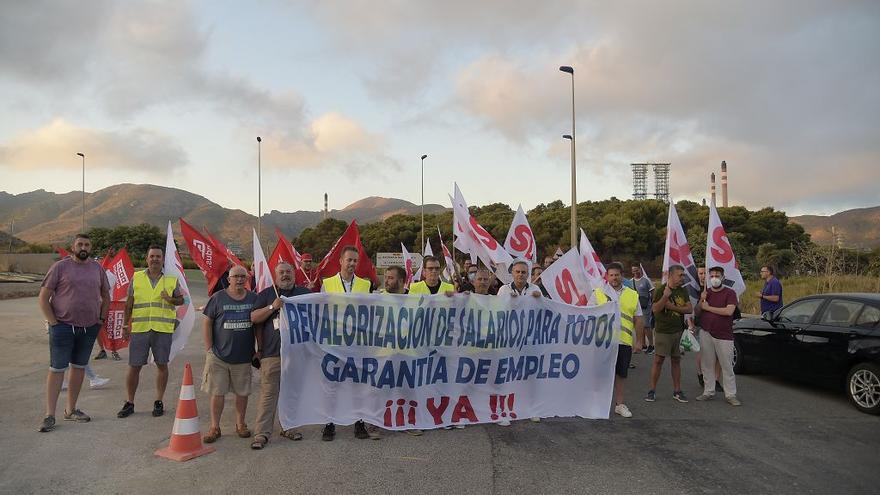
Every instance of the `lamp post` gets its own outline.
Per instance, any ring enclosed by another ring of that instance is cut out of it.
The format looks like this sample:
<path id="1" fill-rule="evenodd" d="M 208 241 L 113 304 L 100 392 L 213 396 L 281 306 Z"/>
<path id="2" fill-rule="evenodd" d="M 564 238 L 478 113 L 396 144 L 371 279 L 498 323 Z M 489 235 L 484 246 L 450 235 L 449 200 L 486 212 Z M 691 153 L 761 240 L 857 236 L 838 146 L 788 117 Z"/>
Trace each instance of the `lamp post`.
<path id="1" fill-rule="evenodd" d="M 425 241 L 424 213 L 424 160 L 429 156 L 425 154 L 421 156 L 421 240 L 422 254 L 424 257 L 425 251 L 424 252 Z"/>
<path id="2" fill-rule="evenodd" d="M 81 228 L 81 232 L 85 234 L 85 157 L 84 153 L 78 152 L 75 154 L 81 158 L 82 164 L 82 205 Z"/>
<path id="3" fill-rule="evenodd" d="M 576 208 L 577 208 L 576 191 L 576 170 L 575 135 L 575 104 L 574 81 L 574 69 L 569 66 L 560 66 L 558 70 L 571 74 L 572 100 L 572 131 L 570 135 L 563 136 L 571 141 L 571 234 L 571 246 L 573 249 L 576 245 L 577 215 Z"/>
<path id="4" fill-rule="evenodd" d="M 258 238 L 262 243 L 261 230 L 261 141 L 262 141 L 260 136 L 257 136 L 256 138 L 258 145 L 258 227 L 257 232 Z"/>

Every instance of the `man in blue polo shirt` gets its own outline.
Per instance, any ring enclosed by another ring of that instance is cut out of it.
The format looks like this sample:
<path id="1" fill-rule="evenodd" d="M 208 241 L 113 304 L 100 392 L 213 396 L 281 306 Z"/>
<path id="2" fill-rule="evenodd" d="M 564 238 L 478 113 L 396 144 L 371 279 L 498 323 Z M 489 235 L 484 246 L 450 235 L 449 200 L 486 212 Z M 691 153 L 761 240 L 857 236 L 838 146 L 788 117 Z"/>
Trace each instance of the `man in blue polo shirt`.
<path id="1" fill-rule="evenodd" d="M 769 264 L 761 267 L 760 276 L 765 282 L 763 289 L 755 294 L 760 300 L 761 314 L 770 311 L 775 311 L 783 306 L 783 291 L 781 283 L 775 276 L 775 270 Z"/>

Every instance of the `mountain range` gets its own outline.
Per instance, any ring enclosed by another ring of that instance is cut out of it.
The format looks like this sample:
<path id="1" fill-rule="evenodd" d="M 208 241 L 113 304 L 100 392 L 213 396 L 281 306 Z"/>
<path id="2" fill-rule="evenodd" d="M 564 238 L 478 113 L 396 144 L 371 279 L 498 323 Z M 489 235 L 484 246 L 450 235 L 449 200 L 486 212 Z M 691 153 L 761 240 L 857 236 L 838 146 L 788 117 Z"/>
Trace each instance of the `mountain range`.
<path id="1" fill-rule="evenodd" d="M 118 184 L 85 195 L 86 228 L 148 223 L 165 229 L 168 221 L 172 219 L 174 231 L 179 234 L 177 219 L 181 217 L 197 228 L 207 227 L 215 236 L 240 246 L 249 246 L 251 241 L 250 227 L 256 225 L 257 217 L 241 210 L 225 208 L 199 195 L 178 189 L 147 184 Z M 59 194 L 40 190 L 14 195 L 0 191 L 0 225 L 8 232 L 14 220 L 14 236 L 30 243 L 66 245 L 74 235 L 82 229 L 82 192 L 74 192 Z M 355 219 L 362 224 L 376 222 L 397 214 L 416 214 L 421 212 L 421 206 L 399 199 L 376 197 L 368 197 L 355 202 L 340 210 L 330 210 L 327 216 L 348 222 Z M 303 229 L 316 225 L 324 218 L 324 212 L 308 211 L 284 212 L 274 210 L 261 216 L 264 230 L 278 228 L 289 237 L 297 236 Z M 431 214 L 446 211 L 445 207 L 435 204 L 425 204 L 425 214 Z"/>
<path id="2" fill-rule="evenodd" d="M 147 184 L 118 184 L 85 195 L 85 202 L 87 227 L 113 227 L 119 225 L 153 224 L 164 230 L 168 220 L 172 220 L 175 232 L 179 234 L 178 216 L 198 228 L 206 227 L 217 236 L 240 246 L 249 246 L 251 241 L 250 226 L 256 225 L 256 217 L 241 210 L 225 208 L 199 195 L 178 189 Z M 30 243 L 65 245 L 75 233 L 81 230 L 82 214 L 82 192 L 73 192 L 58 194 L 42 189 L 15 195 L 0 191 L 0 229 L 9 232 L 14 221 L 14 236 Z M 880 246 L 880 206 L 845 211 L 829 216 L 806 215 L 791 217 L 790 221 L 801 224 L 815 242 L 825 244 L 832 242 L 832 226 L 839 242 L 848 247 L 874 248 Z M 395 214 L 420 214 L 420 206 L 404 200 L 379 197 L 368 197 L 355 202 L 340 210 L 328 211 L 330 217 L 348 222 L 355 218 L 361 225 L 383 220 Z M 262 216 L 263 226 L 273 230 L 277 226 L 285 235 L 292 237 L 321 221 L 325 214 L 320 211 L 281 212 L 274 210 Z M 450 210 L 442 205 L 425 204 L 425 212 L 431 214 Z"/>

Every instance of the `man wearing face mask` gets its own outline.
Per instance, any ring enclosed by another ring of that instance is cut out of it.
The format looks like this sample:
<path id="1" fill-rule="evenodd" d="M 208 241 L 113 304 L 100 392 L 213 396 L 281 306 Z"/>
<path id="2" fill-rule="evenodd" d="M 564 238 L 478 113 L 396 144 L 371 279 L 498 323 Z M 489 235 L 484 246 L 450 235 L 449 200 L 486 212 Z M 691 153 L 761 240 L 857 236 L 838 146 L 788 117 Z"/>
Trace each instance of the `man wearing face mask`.
<path id="1" fill-rule="evenodd" d="M 275 268 L 275 287 L 269 287 L 260 292 L 251 314 L 251 320 L 255 325 L 255 337 L 261 377 L 256 420 L 256 434 L 250 448 L 257 450 L 262 449 L 269 440 L 274 426 L 277 407 L 281 373 L 280 352 L 281 337 L 279 332 L 281 327 L 280 312 L 284 302 L 279 297 L 290 297 L 312 293 L 309 289 L 295 285 L 294 269 L 291 264 L 282 261 Z M 302 440 L 302 434 L 292 429 L 287 431 L 281 430 L 280 435 L 291 440 Z"/>
<path id="2" fill-rule="evenodd" d="M 731 289 L 723 285 L 724 271 L 723 267 L 713 267 L 709 269 L 708 289 L 703 291 L 699 305 L 701 309 L 700 324 L 703 330 L 700 337 L 701 351 L 701 364 L 705 382 L 703 394 L 697 397 L 698 402 L 714 399 L 716 378 L 715 365 L 716 359 L 720 363 L 724 393 L 727 402 L 734 406 L 742 405 L 736 396 L 736 384 L 733 369 L 734 344 L 733 339 L 733 316 L 737 303 L 736 293 Z"/>
<path id="3" fill-rule="evenodd" d="M 478 267 L 476 264 L 471 264 L 469 260 L 466 260 L 466 277 L 459 285 L 459 292 L 473 292 L 475 287 L 474 284 Z"/>

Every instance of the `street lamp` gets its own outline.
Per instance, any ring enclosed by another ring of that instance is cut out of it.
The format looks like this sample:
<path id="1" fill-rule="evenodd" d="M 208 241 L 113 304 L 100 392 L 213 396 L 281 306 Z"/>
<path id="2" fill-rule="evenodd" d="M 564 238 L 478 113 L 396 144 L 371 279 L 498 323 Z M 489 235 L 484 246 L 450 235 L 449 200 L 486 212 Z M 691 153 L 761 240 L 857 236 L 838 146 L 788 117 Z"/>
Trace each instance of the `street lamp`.
<path id="1" fill-rule="evenodd" d="M 85 233 L 85 157 L 84 153 L 78 152 L 75 154 L 81 158 L 82 164 L 82 208 L 81 231 L 83 233 Z"/>
<path id="2" fill-rule="evenodd" d="M 571 74 L 572 100 L 572 131 L 570 135 L 565 135 L 564 137 L 571 140 L 571 231 L 571 246 L 573 249 L 576 245 L 577 216 L 576 211 L 577 206 L 576 193 L 576 179 L 575 128 L 575 104 L 574 81 L 574 69 L 569 66 L 560 66 L 558 70 Z"/>
<path id="3" fill-rule="evenodd" d="M 261 231 L 261 137 L 257 135 L 256 139 L 258 143 L 258 227 L 257 231 L 258 235 L 258 239 L 262 242 Z"/>
<path id="4" fill-rule="evenodd" d="M 424 257 L 425 251 L 424 252 L 425 241 L 424 213 L 424 160 L 429 156 L 425 154 L 421 156 L 421 240 L 422 254 Z"/>

